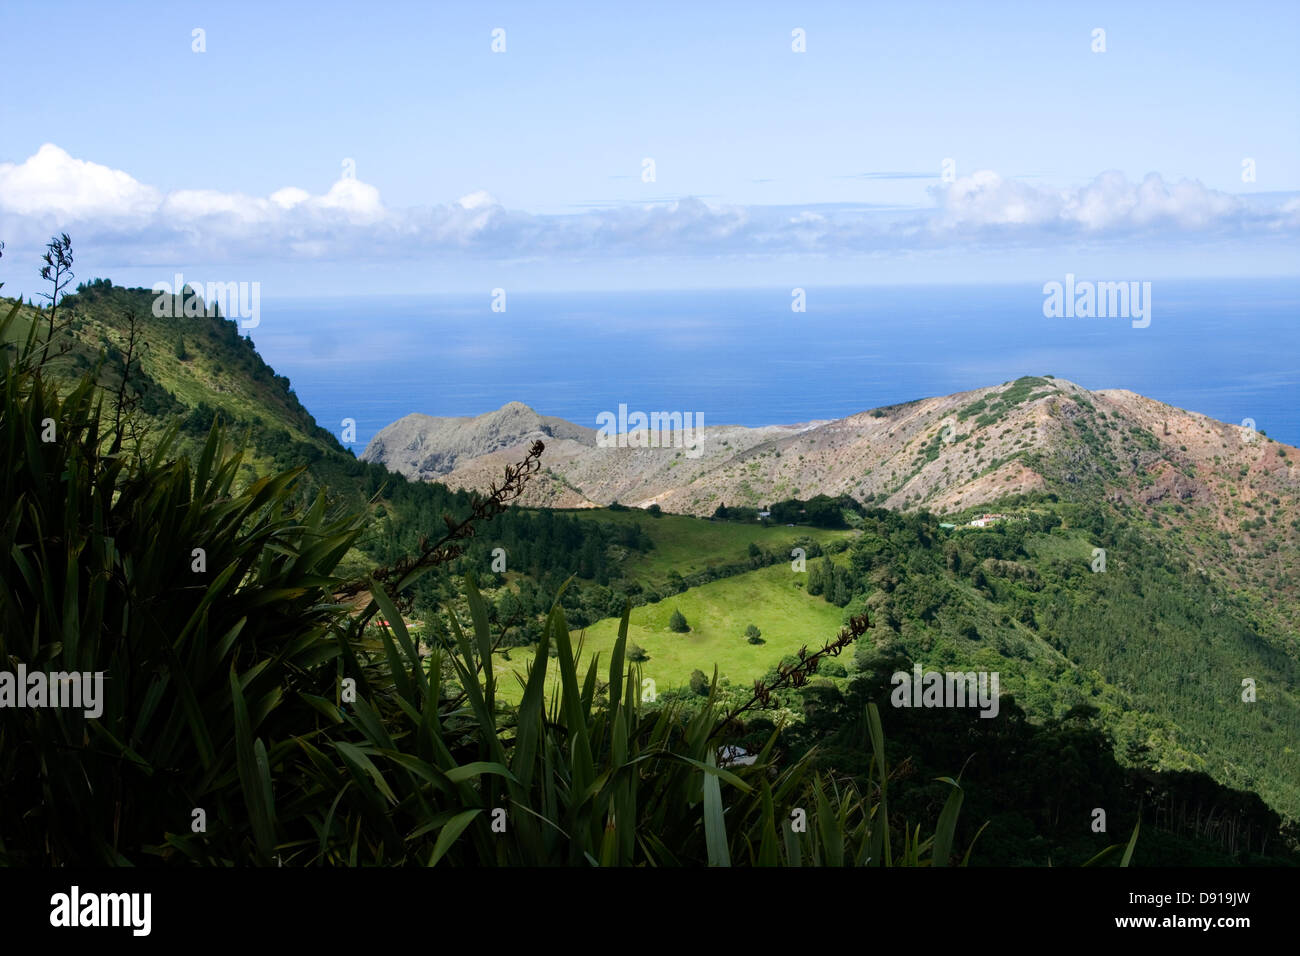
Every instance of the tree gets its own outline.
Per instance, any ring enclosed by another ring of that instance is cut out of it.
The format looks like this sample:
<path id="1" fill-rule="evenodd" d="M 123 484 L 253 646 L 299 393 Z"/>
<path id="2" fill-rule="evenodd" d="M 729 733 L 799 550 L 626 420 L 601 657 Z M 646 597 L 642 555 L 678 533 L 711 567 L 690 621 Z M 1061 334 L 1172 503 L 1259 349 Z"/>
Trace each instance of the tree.
<path id="1" fill-rule="evenodd" d="M 709 692 L 709 684 L 706 676 L 700 669 L 694 669 L 690 677 L 689 682 L 691 691 L 699 696 L 706 696 Z"/>
<path id="2" fill-rule="evenodd" d="M 826 586 L 826 564 L 831 559 L 827 558 L 824 562 L 815 563 L 809 568 L 807 586 L 807 593 L 814 596 L 823 594 Z"/>
<path id="3" fill-rule="evenodd" d="M 818 664 L 818 673 L 823 676 L 834 677 L 843 677 L 847 676 L 847 667 L 841 662 L 832 658 L 825 658 Z"/>
<path id="4" fill-rule="evenodd" d="M 670 618 L 669 627 L 672 631 L 679 633 L 686 633 L 691 630 L 684 616 L 679 609 L 675 609 Z"/>
<path id="5" fill-rule="evenodd" d="M 747 627 L 745 631 L 745 636 L 750 644 L 758 644 L 763 643 L 760 629 L 755 625 L 751 623 Z"/>
<path id="6" fill-rule="evenodd" d="M 179 336 L 177 341 L 174 352 L 176 358 L 181 361 L 188 361 L 189 355 L 185 347 L 183 336 Z"/>
<path id="7" fill-rule="evenodd" d="M 627 657 L 630 662 L 643 662 L 650 659 L 650 655 L 642 648 L 638 645 L 633 643 L 629 645 L 627 652 Z"/>
<path id="8" fill-rule="evenodd" d="M 657 518 L 662 516 L 662 508 L 657 504 L 651 504 L 646 510 L 651 516 Z"/>
<path id="9" fill-rule="evenodd" d="M 827 589 L 830 602 L 842 607 L 847 605 L 852 597 L 852 584 L 850 571 L 842 566 L 834 565 L 831 576 L 831 587 Z"/>

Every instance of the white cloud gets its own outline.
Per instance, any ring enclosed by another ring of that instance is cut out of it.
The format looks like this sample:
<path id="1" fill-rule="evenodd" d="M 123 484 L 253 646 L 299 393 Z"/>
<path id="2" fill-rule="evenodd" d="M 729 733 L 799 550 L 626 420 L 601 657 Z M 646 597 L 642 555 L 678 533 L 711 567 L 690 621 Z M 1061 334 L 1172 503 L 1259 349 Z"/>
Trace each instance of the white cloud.
<path id="1" fill-rule="evenodd" d="M 350 222 L 361 224 L 376 222 L 383 218 L 385 214 L 378 190 L 374 187 L 354 178 L 343 178 L 334 183 L 324 196 L 307 200 L 307 204 L 317 210 L 337 211 L 345 215 Z"/>
<path id="2" fill-rule="evenodd" d="M 995 172 L 984 170 L 956 180 L 945 188 L 934 189 L 939 200 L 941 226 L 990 225 L 1024 225 L 1039 224 L 1050 221 L 1057 215 L 1058 207 L 1055 197 L 1015 180 L 1005 180 Z"/>
<path id="3" fill-rule="evenodd" d="M 290 209 L 310 199 L 310 195 L 307 191 L 297 187 L 285 187 L 271 194 L 270 201 L 283 209 Z"/>
<path id="4" fill-rule="evenodd" d="M 53 215 L 74 221 L 97 218 L 119 221 L 148 217 L 157 207 L 162 197 L 158 190 L 140 183 L 128 174 L 96 163 L 75 159 L 54 144 L 45 144 L 22 164 L 0 163 L 0 207 L 22 216 Z"/>
<path id="5" fill-rule="evenodd" d="M 495 199 L 487 192 L 483 190 L 479 190 L 462 197 L 456 202 L 464 209 L 471 210 L 498 205 Z"/>
<path id="6" fill-rule="evenodd" d="M 25 217 L 56 217 L 69 224 L 92 223 L 110 225 L 147 219 L 198 221 L 213 217 L 239 220 L 249 224 L 263 225 L 277 221 L 283 213 L 300 207 L 322 213 L 337 212 L 351 222 L 372 223 L 386 215 L 376 188 L 353 178 L 341 178 L 324 195 L 314 196 L 299 187 L 284 187 L 265 199 L 207 189 L 178 190 L 165 194 L 153 187 L 142 184 L 125 172 L 73 157 L 54 144 L 46 144 L 21 164 L 0 164 L 0 210 Z"/>
<path id="7" fill-rule="evenodd" d="M 570 215 L 536 215 L 506 208 L 484 190 L 441 205 L 406 209 L 385 207 L 377 188 L 353 178 L 341 178 L 320 195 L 289 185 L 263 198 L 202 188 L 164 192 L 139 182 L 125 172 L 75 158 L 49 143 L 21 164 L 0 164 L 0 213 L 6 238 L 39 241 L 65 228 L 79 241 L 110 243 L 128 262 L 230 259 L 351 259 L 359 261 L 447 252 L 487 259 L 695 256 L 809 253 L 827 255 L 931 250 L 977 240 L 992 249 L 1006 243 L 1052 246 L 1071 240 L 1168 240 L 1228 233 L 1294 237 L 1300 229 L 1300 201 L 1291 195 L 1236 197 L 1190 181 L 1167 183 L 1155 172 L 1136 183 L 1113 170 L 1075 188 L 1043 188 L 985 170 L 932 189 L 934 208 L 899 211 L 829 203 L 808 208 L 712 205 L 692 196 L 670 202 L 617 204 Z"/>
<path id="8" fill-rule="evenodd" d="M 241 221 L 250 225 L 264 223 L 274 216 L 279 208 L 270 201 L 233 193 L 224 193 L 212 190 L 178 190 L 167 195 L 158 211 L 162 218 L 173 221 L 199 222 L 210 218 L 227 218 Z"/>
<path id="9" fill-rule="evenodd" d="M 933 226 L 938 231 L 976 229 L 985 227 L 1034 226 L 1087 235 L 1122 234 L 1155 228 L 1171 229 L 1186 233 L 1246 225 L 1256 218 L 1238 198 L 1187 180 L 1168 185 L 1158 173 L 1150 173 L 1139 183 L 1130 182 L 1120 171 L 1106 171 L 1081 188 L 1067 189 L 1040 187 L 1002 177 L 987 169 L 931 190 L 939 210 Z"/>

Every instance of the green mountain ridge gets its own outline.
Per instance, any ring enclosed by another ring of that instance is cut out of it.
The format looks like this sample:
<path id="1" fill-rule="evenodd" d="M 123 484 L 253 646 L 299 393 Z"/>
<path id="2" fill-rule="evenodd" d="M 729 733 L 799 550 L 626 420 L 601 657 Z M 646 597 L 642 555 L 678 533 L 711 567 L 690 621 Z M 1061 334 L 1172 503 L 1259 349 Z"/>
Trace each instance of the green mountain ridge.
<path id="1" fill-rule="evenodd" d="M 851 613 L 866 609 L 879 628 L 862 641 L 852 672 L 831 683 L 848 699 L 853 680 L 870 681 L 873 663 L 901 655 L 927 667 L 1002 670 L 1020 708 L 1035 720 L 1058 720 L 1079 707 L 1095 707 L 1121 761 L 1163 772 L 1204 772 L 1226 785 L 1256 791 L 1288 818 L 1300 817 L 1300 765 L 1293 585 L 1278 578 L 1294 565 L 1294 501 L 1281 486 L 1288 464 L 1272 442 L 1261 441 L 1235 495 L 1227 472 L 1210 495 L 1178 486 L 1178 476 L 1205 463 L 1188 461 L 1185 470 L 1152 469 L 1152 439 L 1128 427 L 1121 435 L 1074 395 L 1061 442 L 1031 463 L 1051 484 L 934 514 L 923 505 L 907 513 L 864 506 L 852 515 L 840 579 L 828 591 L 822 547 L 834 542 L 810 535 L 808 586 Z M 353 457 L 299 403 L 286 378 L 277 375 L 228 319 L 153 317 L 151 291 L 91 285 L 59 304 L 71 348 L 56 358 L 70 378 L 105 357 L 98 380 L 110 392 L 121 383 L 132 312 L 142 352 L 128 379 L 149 434 L 176 423 L 184 446 L 196 451 L 218 413 L 248 442 L 244 480 L 305 463 L 309 487 L 326 487 L 338 508 L 371 508 L 372 522 L 351 558 L 355 572 L 408 551 L 420 536 L 438 530 L 443 512 L 463 510 L 469 499 L 438 484 L 408 480 Z M 668 545 L 666 518 L 596 509 L 568 513 L 511 509 L 456 569 L 480 568 L 495 625 L 525 616 L 510 638 L 519 646 L 536 640 L 536 622 L 568 574 L 577 578 L 562 600 L 577 627 L 616 615 L 623 603 L 652 604 L 705 582 L 787 562 L 791 538 L 737 537 L 732 552 L 727 522 L 674 517 L 671 523 L 697 521 L 719 539 L 691 576 L 671 582 L 644 557 Z M 1015 383 L 958 407 L 953 414 L 970 422 L 1042 401 L 1042 379 Z M 453 577 L 445 574 L 417 590 L 411 609 L 422 620 L 465 604 Z M 1005 510 L 1016 519 L 987 529 L 939 530 L 940 518 L 968 519 L 977 509 Z M 500 545 L 512 555 L 508 574 L 488 574 L 488 553 Z M 919 430 L 919 466 L 937 460 L 944 449 Z M 1225 522 L 1258 515 L 1261 526 L 1223 538 Z M 1216 503 L 1238 498 L 1251 481 L 1264 484 L 1226 517 Z M 1240 702 L 1242 678 L 1258 682 L 1258 704 Z M 1105 574 L 1090 568 L 1094 547 L 1107 552 Z M 23 307 L 19 322 L 44 321 L 44 311 Z M 1112 400 L 1139 409 L 1148 401 L 1127 393 Z M 881 414 L 916 414 L 919 403 L 905 403 Z M 1144 495 L 1114 493 L 1116 476 Z M 808 634 L 809 645 L 830 635 Z"/>

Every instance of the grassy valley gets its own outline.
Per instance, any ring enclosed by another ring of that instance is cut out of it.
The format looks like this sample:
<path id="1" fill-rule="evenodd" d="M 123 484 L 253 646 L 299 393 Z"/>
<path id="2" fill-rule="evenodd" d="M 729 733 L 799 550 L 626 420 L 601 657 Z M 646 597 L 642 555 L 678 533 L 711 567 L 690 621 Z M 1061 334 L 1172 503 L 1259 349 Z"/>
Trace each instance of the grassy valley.
<path id="1" fill-rule="evenodd" d="M 679 690 L 688 687 L 693 670 L 705 670 L 712 681 L 712 668 L 716 665 L 720 678 L 738 687 L 746 686 L 770 669 L 782 657 L 796 653 L 801 646 L 834 634 L 842 626 L 842 610 L 806 593 L 802 579 L 791 572 L 788 564 L 779 564 L 704 584 L 633 610 L 627 632 L 628 645 L 643 653 L 629 652 L 640 665 L 641 678 L 654 680 L 658 690 Z M 618 635 L 619 621 L 611 616 L 573 634 L 580 660 L 597 656 L 607 662 Z M 517 700 L 520 694 L 519 682 L 510 680 L 510 675 L 525 675 L 530 656 L 515 650 L 501 653 L 493 660 L 501 680 L 503 698 Z M 673 632 L 669 625 L 673 611 L 680 611 L 691 630 L 684 633 Z M 761 643 L 750 643 L 745 634 L 749 624 L 759 628 Z"/>

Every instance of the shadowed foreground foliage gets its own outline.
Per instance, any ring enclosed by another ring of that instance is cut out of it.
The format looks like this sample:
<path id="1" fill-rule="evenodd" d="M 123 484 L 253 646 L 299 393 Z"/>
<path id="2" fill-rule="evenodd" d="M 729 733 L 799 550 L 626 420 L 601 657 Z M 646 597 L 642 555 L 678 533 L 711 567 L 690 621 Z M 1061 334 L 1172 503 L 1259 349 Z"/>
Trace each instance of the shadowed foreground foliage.
<path id="1" fill-rule="evenodd" d="M 811 759 L 786 760 L 774 731 L 751 766 L 719 767 L 720 750 L 735 721 L 712 697 L 694 713 L 642 704 L 638 669 L 626 660 L 626 613 L 610 660 L 579 673 L 564 613 L 557 603 L 548 617 L 518 709 L 499 704 L 490 662 L 493 643 L 486 607 L 472 579 L 466 581 L 469 627 L 452 617 L 449 637 L 423 650 L 406 630 L 397 603 L 431 564 L 410 561 L 386 578 L 394 598 L 372 581 L 360 604 L 335 597 L 356 592 L 335 570 L 362 530 L 363 516 L 330 514 L 323 495 L 299 505 L 298 468 L 236 488 L 240 459 L 214 426 L 196 462 L 173 454 L 173 435 L 162 435 L 145 456 L 109 420 L 91 372 L 64 394 L 45 374 L 35 326 L 24 341 L 0 348 L 2 472 L 0 493 L 0 670 L 104 673 L 103 713 L 90 720 L 78 709 L 0 707 L 0 863 L 24 865 L 144 864 L 426 865 L 946 865 L 958 861 L 953 836 L 964 793 L 956 780 L 931 835 L 891 824 L 883 734 L 874 705 L 866 711 L 874 757 L 865 786 L 813 771 Z M 11 342 L 16 307 L 0 321 L 0 342 Z M 559 690 L 546 698 L 546 668 L 559 668 Z M 374 631 L 366 623 L 380 615 L 391 624 Z"/>

